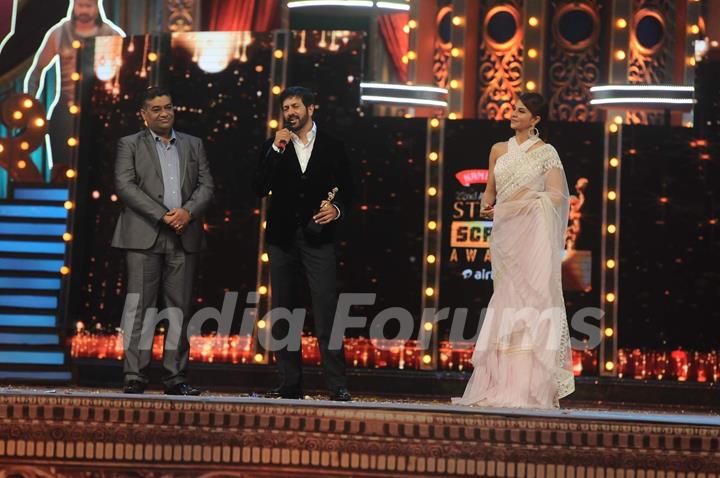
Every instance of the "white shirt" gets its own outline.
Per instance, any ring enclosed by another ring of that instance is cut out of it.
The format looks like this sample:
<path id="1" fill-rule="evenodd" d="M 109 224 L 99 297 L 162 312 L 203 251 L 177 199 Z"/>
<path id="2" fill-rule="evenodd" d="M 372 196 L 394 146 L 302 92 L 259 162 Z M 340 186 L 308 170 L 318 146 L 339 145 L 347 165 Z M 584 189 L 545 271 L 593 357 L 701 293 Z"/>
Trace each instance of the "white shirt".
<path id="1" fill-rule="evenodd" d="M 306 135 L 308 141 L 305 145 L 300 138 L 294 132 L 291 136 L 302 173 L 305 173 L 311 156 L 317 131 L 317 125 L 313 122 L 312 129 Z M 279 148 L 273 143 L 272 147 L 277 152 L 281 152 Z"/>

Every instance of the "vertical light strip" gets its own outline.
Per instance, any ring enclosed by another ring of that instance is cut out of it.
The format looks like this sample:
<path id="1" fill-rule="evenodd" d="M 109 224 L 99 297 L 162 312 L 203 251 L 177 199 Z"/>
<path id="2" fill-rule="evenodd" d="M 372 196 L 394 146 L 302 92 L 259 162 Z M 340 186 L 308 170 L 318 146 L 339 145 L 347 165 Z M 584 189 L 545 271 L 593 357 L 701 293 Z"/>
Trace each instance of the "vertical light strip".
<path id="1" fill-rule="evenodd" d="M 418 1 L 412 1 L 410 10 L 408 26 L 409 30 L 408 54 L 403 60 L 403 61 L 407 60 L 408 68 L 408 84 L 415 84 L 417 73 L 417 66 L 416 57 L 418 49 L 418 40 L 417 36 L 418 30 L 418 21 L 420 5 Z"/>
<path id="2" fill-rule="evenodd" d="M 683 85 L 693 85 L 695 80 L 695 41 L 700 40 L 700 29 L 699 24 L 700 16 L 701 2 L 693 1 L 688 1 L 686 14 L 687 22 L 685 40 L 685 53 Z M 682 114 L 682 124 L 688 127 L 693 126 L 694 120 L 694 115 L 692 110 Z"/>
<path id="3" fill-rule="evenodd" d="M 439 285 L 441 261 L 442 208 L 444 137 L 445 119 L 437 118 L 428 118 L 426 129 L 426 161 L 425 202 L 423 246 L 423 276 L 421 288 L 421 313 L 427 309 L 439 309 Z M 432 316 L 422 317 L 428 321 L 421 321 L 418 342 L 423 344 L 430 333 L 429 348 L 423 354 L 420 365 L 421 369 L 428 370 L 438 369 L 438 351 L 439 347 L 437 325 L 431 321 Z"/>
<path id="4" fill-rule="evenodd" d="M 266 344 L 271 335 L 271 324 L 270 319 L 267 315 L 271 308 L 271 298 L 270 275 L 265 237 L 267 214 L 268 198 L 264 198 L 261 202 L 256 284 L 257 302 L 255 312 L 256 325 L 255 330 L 255 363 L 270 363 L 269 351 L 263 349 L 259 339 L 263 333 Z M 274 50 L 271 56 L 271 67 L 268 97 L 268 107 L 266 137 L 272 137 L 282 123 L 281 106 L 278 100 L 280 92 L 286 87 L 288 58 L 290 39 L 290 32 L 285 30 L 276 30 L 273 35 Z"/>
<path id="5" fill-rule="evenodd" d="M 620 174 L 622 159 L 622 130 L 627 110 L 611 109 L 606 111 L 606 119 L 604 125 L 605 146 L 603 184 L 603 203 L 602 224 L 600 306 L 604 313 L 601 323 L 601 342 L 599 354 L 599 374 L 605 376 L 617 376 L 618 315 L 619 291 L 618 285 L 619 269 L 620 204 L 621 197 L 620 184 Z M 630 28 L 633 12 L 632 0 L 613 0 L 610 35 L 609 84 L 626 84 L 628 80 L 628 64 L 630 40 Z"/>
<path id="6" fill-rule="evenodd" d="M 601 341 L 599 357 L 600 375 L 616 376 L 618 329 L 618 309 L 619 293 L 618 284 L 619 262 L 620 208 L 621 195 L 620 188 L 620 178 L 622 143 L 622 124 L 617 124 L 610 115 L 605 123 L 605 146 L 603 192 L 603 225 L 601 249 L 601 279 L 600 302 L 604 315 L 601 321 Z"/>
<path id="7" fill-rule="evenodd" d="M 451 44 L 452 44 L 448 78 L 448 119 L 459 119 L 464 117 L 464 80 L 465 58 L 466 17 L 467 9 L 466 0 L 454 0 L 452 4 L 453 10 L 453 16 L 451 20 Z"/>
<path id="8" fill-rule="evenodd" d="M 522 73 L 523 77 L 522 82 L 522 88 L 523 92 L 543 92 L 543 65 L 545 38 L 547 4 L 547 0 L 523 1 L 523 14 L 524 28 Z"/>

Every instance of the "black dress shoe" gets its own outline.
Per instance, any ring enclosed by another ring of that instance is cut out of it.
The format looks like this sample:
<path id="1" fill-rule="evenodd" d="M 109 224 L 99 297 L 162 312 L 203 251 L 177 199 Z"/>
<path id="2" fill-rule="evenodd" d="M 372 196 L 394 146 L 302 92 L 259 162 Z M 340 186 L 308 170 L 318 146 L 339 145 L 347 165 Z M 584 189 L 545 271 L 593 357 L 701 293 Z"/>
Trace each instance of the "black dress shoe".
<path id="1" fill-rule="evenodd" d="M 285 387 L 281 386 L 273 389 L 265 395 L 268 398 L 300 399 L 304 397 L 301 389 L 294 387 Z"/>
<path id="2" fill-rule="evenodd" d="M 196 396 L 201 394 L 201 390 L 196 388 L 192 387 L 186 383 L 179 383 L 171 387 L 165 389 L 165 395 L 175 395 Z"/>
<path id="3" fill-rule="evenodd" d="M 337 389 L 332 393 L 330 395 L 330 400 L 337 401 L 352 401 L 352 398 L 347 389 L 343 387 Z"/>
<path id="4" fill-rule="evenodd" d="M 136 380 L 129 380 L 124 386 L 123 392 L 127 394 L 143 394 L 146 387 L 146 384 L 140 381 Z"/>

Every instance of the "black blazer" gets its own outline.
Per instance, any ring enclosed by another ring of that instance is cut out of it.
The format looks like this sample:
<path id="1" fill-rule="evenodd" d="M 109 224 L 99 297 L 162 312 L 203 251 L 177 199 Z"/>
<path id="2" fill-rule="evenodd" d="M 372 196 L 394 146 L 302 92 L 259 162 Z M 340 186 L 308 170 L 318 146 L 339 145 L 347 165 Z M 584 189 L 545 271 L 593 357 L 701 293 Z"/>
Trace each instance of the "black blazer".
<path id="1" fill-rule="evenodd" d="M 349 162 L 343 143 L 323 132 L 318 130 L 311 156 L 304 174 L 303 174 L 292 142 L 288 144 L 283 153 L 278 153 L 272 148 L 273 138 L 267 140 L 261 147 L 253 178 L 253 189 L 259 197 L 265 197 L 271 192 L 267 217 L 266 240 L 269 244 L 286 245 L 291 244 L 299 227 L 304 229 L 318 209 L 322 200 L 327 199 L 328 194 L 335 186 L 339 189 L 333 202 L 340 210 L 341 215 L 339 220 L 344 220 L 348 214 L 354 191 Z M 308 242 L 321 244 L 333 242 L 338 220 L 323 226 L 320 235 L 305 233 Z"/>

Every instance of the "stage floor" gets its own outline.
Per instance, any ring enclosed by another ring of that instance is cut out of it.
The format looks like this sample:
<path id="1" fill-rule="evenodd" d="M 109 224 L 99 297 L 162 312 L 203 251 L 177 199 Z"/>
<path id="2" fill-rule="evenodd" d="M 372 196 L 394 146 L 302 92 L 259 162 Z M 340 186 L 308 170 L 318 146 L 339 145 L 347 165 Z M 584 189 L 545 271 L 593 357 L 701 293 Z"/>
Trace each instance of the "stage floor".
<path id="1" fill-rule="evenodd" d="M 115 390 L 78 388 L 0 387 L 0 476 L 42 477 L 169 476 L 196 477 L 363 476 L 627 477 L 718 477 L 720 472 L 720 416 L 712 412 L 703 414 L 591 408 L 569 408 L 557 410 L 527 410 L 456 407 L 439 401 L 389 401 L 366 396 L 347 404 L 318 399 L 294 400 L 270 399 L 245 395 L 209 394 L 198 397 L 168 397 L 156 392 L 130 397 Z"/>

